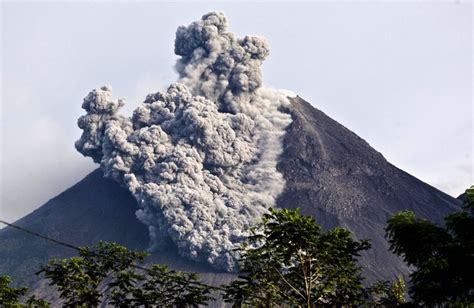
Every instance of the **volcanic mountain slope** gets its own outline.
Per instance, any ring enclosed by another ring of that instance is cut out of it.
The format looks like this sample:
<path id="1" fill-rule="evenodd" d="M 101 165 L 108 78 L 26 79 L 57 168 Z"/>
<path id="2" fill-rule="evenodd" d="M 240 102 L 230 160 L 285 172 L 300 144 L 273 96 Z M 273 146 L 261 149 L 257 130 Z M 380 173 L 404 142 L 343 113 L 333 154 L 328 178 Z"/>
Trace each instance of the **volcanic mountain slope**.
<path id="1" fill-rule="evenodd" d="M 408 269 L 401 259 L 390 253 L 388 244 L 384 237 L 384 229 L 386 221 L 393 213 L 407 209 L 414 211 L 418 217 L 441 223 L 445 215 L 459 208 L 460 201 L 423 182 L 390 164 L 384 157 L 361 138 L 300 98 L 291 99 L 291 111 L 293 122 L 287 130 L 284 143 L 284 151 L 278 167 L 286 179 L 286 189 L 277 201 L 278 207 L 299 208 L 302 214 L 313 216 L 317 222 L 326 227 L 342 226 L 352 230 L 358 239 L 369 238 L 373 247 L 361 257 L 361 263 L 364 267 L 365 276 L 370 282 L 379 279 L 390 279 L 401 273 L 406 273 Z"/>
<path id="2" fill-rule="evenodd" d="M 299 208 L 302 214 L 313 216 L 324 227 L 342 226 L 351 229 L 357 238 L 370 238 L 372 243 L 372 249 L 360 258 L 367 280 L 390 279 L 401 273 L 407 273 L 408 269 L 399 258 L 389 252 L 383 229 L 387 218 L 393 213 L 405 209 L 413 210 L 418 216 L 440 223 L 446 214 L 458 209 L 460 202 L 397 168 L 389 163 L 365 141 L 300 98 L 290 98 L 291 104 L 287 111 L 293 116 L 293 122 L 287 129 L 284 142 L 284 151 L 277 167 L 286 180 L 286 188 L 277 201 L 277 207 Z M 79 246 L 95 243 L 100 240 L 117 242 L 133 249 L 146 249 L 149 242 L 148 230 L 136 218 L 137 203 L 128 191 L 122 188 L 114 181 L 103 178 L 102 171 L 96 170 L 74 186 L 49 201 L 43 206 L 15 223 L 48 236 Z M 31 236 L 11 228 L 0 229 L 0 274 L 12 275 L 16 283 L 32 285 L 40 279 L 34 275 L 40 264 L 53 257 L 63 257 L 73 255 L 74 251 Z M 179 257 L 176 251 L 168 251 L 152 255 L 151 261 L 165 263 L 176 269 L 199 272 L 208 283 L 219 284 L 230 282 L 233 275 L 216 271 L 207 265 L 201 264 Z"/>

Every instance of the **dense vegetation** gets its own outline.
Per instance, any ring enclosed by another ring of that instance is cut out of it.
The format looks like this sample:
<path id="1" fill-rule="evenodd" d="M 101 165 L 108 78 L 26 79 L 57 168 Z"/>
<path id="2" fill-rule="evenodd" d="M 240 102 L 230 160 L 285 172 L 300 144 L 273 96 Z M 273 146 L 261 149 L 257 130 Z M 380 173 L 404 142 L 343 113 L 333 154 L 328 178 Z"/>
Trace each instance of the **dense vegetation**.
<path id="1" fill-rule="evenodd" d="M 361 269 L 356 260 L 359 253 L 370 248 L 370 242 L 353 240 L 350 232 L 342 227 L 324 231 L 311 218 L 300 215 L 297 210 L 272 210 L 262 218 L 262 222 L 251 230 L 251 234 L 238 250 L 241 270 L 239 278 L 229 285 L 216 287 L 203 284 L 196 274 L 177 272 L 157 263 L 144 268 L 146 253 L 131 251 L 117 244 L 102 242 L 94 246 L 81 248 L 77 256 L 60 260 L 54 259 L 42 266 L 40 270 L 58 292 L 65 305 L 77 307 L 96 307 L 102 302 L 121 307 L 136 306 L 194 307 L 208 304 L 214 297 L 220 297 L 237 307 L 270 307 L 361 306 L 441 305 L 451 303 L 474 305 L 474 186 L 466 191 L 466 200 L 462 211 L 447 216 L 444 228 L 418 218 L 410 211 L 399 212 L 387 221 L 386 233 L 393 252 L 402 256 L 408 264 L 413 265 L 415 269 L 411 275 L 409 291 L 412 302 L 406 303 L 405 284 L 402 276 L 392 282 L 380 281 L 369 287 L 363 287 Z M 34 297 L 25 298 L 27 288 L 17 288 L 10 286 L 10 277 L 0 275 L 0 305 L 8 307 L 32 306 L 47 307 L 47 303 Z"/>
<path id="2" fill-rule="evenodd" d="M 410 276 L 411 287 L 410 292 L 414 302 L 418 304 L 431 305 L 447 303 L 456 303 L 461 305 L 474 304 L 474 185 L 466 191 L 466 199 L 462 211 L 448 215 L 445 219 L 445 227 L 438 226 L 426 220 L 416 218 L 413 212 L 407 211 L 400 212 L 388 220 L 386 231 L 392 251 L 402 256 L 409 265 L 413 265 L 416 269 Z"/>
<path id="3" fill-rule="evenodd" d="M 264 215 L 262 223 L 253 230 L 247 242 L 240 247 L 242 276 L 226 288 L 225 299 L 239 305 L 260 306 L 296 305 L 310 307 L 314 305 L 353 305 L 362 304 L 365 293 L 362 283 L 361 270 L 355 259 L 359 252 L 370 247 L 367 241 L 358 242 L 353 240 L 349 231 L 342 228 L 336 228 L 326 232 L 322 232 L 321 227 L 314 223 L 313 218 L 301 216 L 298 212 L 285 209 L 279 211 L 271 210 L 269 214 Z"/>
<path id="4" fill-rule="evenodd" d="M 24 297 L 28 291 L 26 287 L 17 288 L 10 286 L 11 278 L 7 276 L 0 276 L 0 307 L 19 307 L 23 306 L 32 307 L 47 307 L 50 305 L 45 301 L 37 298 L 33 295 L 24 300 L 24 305 L 20 304 L 20 299 Z"/>

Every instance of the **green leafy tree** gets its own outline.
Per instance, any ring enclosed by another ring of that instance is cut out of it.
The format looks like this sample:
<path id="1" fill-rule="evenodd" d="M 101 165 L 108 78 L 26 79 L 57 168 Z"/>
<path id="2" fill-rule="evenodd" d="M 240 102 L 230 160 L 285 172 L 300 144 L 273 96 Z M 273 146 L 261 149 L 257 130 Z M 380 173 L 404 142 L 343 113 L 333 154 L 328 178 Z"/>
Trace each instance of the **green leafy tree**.
<path id="1" fill-rule="evenodd" d="M 183 273 L 171 270 L 162 265 L 152 265 L 149 269 L 138 265 L 143 263 L 147 253 L 130 251 L 126 248 L 114 243 L 101 242 L 94 246 L 81 248 L 78 256 L 60 260 L 56 259 L 49 261 L 47 265 L 43 266 L 39 273 L 43 273 L 50 281 L 50 285 L 56 287 L 67 306 L 82 307 L 97 307 L 100 303 L 105 302 L 119 307 L 142 306 L 157 306 L 194 307 L 198 305 L 205 305 L 211 298 L 209 294 L 213 288 L 199 282 L 197 275 L 193 273 Z"/>
<path id="2" fill-rule="evenodd" d="M 153 265 L 142 274 L 132 271 L 122 271 L 110 285 L 112 292 L 110 299 L 110 303 L 116 306 L 121 306 L 125 307 L 136 306 L 183 307 L 196 307 L 199 305 L 206 305 L 211 298 L 210 293 L 214 288 L 200 283 L 195 273 L 186 273 L 170 270 L 164 265 Z"/>
<path id="3" fill-rule="evenodd" d="M 271 209 L 269 214 L 264 214 L 262 223 L 252 230 L 247 242 L 239 249 L 240 255 L 241 277 L 226 288 L 224 297 L 227 302 L 232 302 L 236 306 L 261 306 L 265 307 L 291 305 L 311 307 L 319 305 L 356 305 L 362 303 L 365 295 L 365 291 L 362 285 L 361 270 L 357 264 L 355 258 L 360 252 L 371 247 L 367 241 L 357 241 L 353 240 L 349 231 L 342 228 L 336 228 L 323 233 L 320 226 L 315 223 L 313 218 L 300 215 L 297 210 L 293 211 L 286 209 L 280 211 Z"/>
<path id="4" fill-rule="evenodd" d="M 126 270 L 132 265 L 143 261 L 147 254 L 143 252 L 134 252 L 130 251 L 124 247 L 113 243 L 101 242 L 95 246 L 89 247 L 84 247 L 79 250 L 79 256 L 65 259 L 53 259 L 43 266 L 38 273 L 44 273 L 45 277 L 50 280 L 50 284 L 57 288 L 61 298 L 65 300 L 65 304 L 69 306 L 82 307 L 93 307 L 98 305 L 102 299 L 102 295 L 99 288 L 104 282 L 108 278 L 119 272 Z"/>
<path id="5" fill-rule="evenodd" d="M 25 295 L 27 291 L 26 287 L 17 288 L 10 286 L 11 280 L 10 276 L 0 276 L 0 304 L 9 307 L 19 307 L 21 306 L 20 302 L 20 298 Z"/>
<path id="6" fill-rule="evenodd" d="M 388 281 L 380 281 L 374 284 L 369 288 L 369 292 L 371 296 L 371 300 L 369 303 L 374 306 L 392 307 L 396 307 L 403 306 L 408 303 L 406 302 L 405 289 L 405 281 L 403 276 L 399 276 L 392 284 Z"/>
<path id="7" fill-rule="evenodd" d="M 462 211 L 448 215 L 445 219 L 446 227 L 436 225 L 426 220 L 416 218 L 414 213 L 410 211 L 405 211 L 398 213 L 388 220 L 386 231 L 392 251 L 402 256 L 408 264 L 416 267 L 415 271 L 410 275 L 411 281 L 410 293 L 415 303 L 429 305 L 448 303 L 474 304 L 474 185 L 466 191 L 466 201 Z"/>
<path id="8" fill-rule="evenodd" d="M 41 307 L 49 307 L 49 304 L 45 301 L 41 299 L 38 299 L 33 295 L 28 298 L 27 299 L 25 304 L 22 304 L 21 299 L 25 296 L 28 291 L 27 287 L 21 287 L 17 288 L 10 286 L 11 280 L 9 276 L 4 275 L 0 277 L 0 307 Z"/>

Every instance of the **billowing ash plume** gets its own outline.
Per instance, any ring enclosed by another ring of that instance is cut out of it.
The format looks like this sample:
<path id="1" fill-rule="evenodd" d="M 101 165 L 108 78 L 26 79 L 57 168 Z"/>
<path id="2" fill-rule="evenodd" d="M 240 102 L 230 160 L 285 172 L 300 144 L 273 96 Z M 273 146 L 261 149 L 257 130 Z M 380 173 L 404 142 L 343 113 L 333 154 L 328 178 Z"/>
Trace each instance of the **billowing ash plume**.
<path id="1" fill-rule="evenodd" d="M 284 179 L 276 168 L 278 158 L 282 151 L 282 139 L 291 117 L 279 110 L 289 103 L 284 94 L 262 87 L 261 64 L 270 51 L 264 39 L 249 36 L 239 39 L 227 31 L 226 17 L 221 13 L 211 12 L 187 27 L 179 27 L 176 34 L 175 52 L 180 58 L 176 65 L 180 78 L 176 84 L 172 84 L 165 93 L 150 94 L 129 119 L 116 113 L 125 101 L 112 99 L 111 88 L 106 86 L 92 91 L 84 100 L 83 107 L 88 113 L 77 121 L 84 134 L 76 143 L 77 151 L 99 163 L 106 177 L 113 179 L 129 189 L 136 198 L 140 207 L 135 215 L 149 227 L 152 249 L 159 249 L 171 243 L 176 245 L 182 255 L 198 261 L 206 261 L 219 269 L 234 270 L 236 265 L 232 249 L 236 247 L 248 230 L 275 201 L 284 188 Z"/>

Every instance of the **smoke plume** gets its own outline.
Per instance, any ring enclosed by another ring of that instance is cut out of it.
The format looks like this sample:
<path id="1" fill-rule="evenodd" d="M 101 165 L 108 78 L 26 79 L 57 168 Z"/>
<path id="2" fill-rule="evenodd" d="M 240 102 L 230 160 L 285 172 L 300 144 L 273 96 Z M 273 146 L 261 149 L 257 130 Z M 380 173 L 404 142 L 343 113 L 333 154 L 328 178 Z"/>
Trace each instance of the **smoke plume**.
<path id="1" fill-rule="evenodd" d="M 223 13 L 211 12 L 186 27 L 179 27 L 176 33 L 175 52 L 180 57 L 175 66 L 180 78 L 177 83 L 171 85 L 165 93 L 159 92 L 147 96 L 145 100 L 133 113 L 133 117 L 124 117 L 117 113 L 124 104 L 124 99 L 112 99 L 112 89 L 107 86 L 95 89 L 86 96 L 82 106 L 88 113 L 78 119 L 78 125 L 84 132 L 75 145 L 78 151 L 101 165 L 105 175 L 126 187 L 136 198 L 140 207 L 135 216 L 149 227 L 152 249 L 161 249 L 170 244 L 176 245 L 181 255 L 199 261 L 205 261 L 219 269 L 236 270 L 236 263 L 233 251 L 257 219 L 272 206 L 286 183 L 276 168 L 278 158 L 282 151 L 282 139 L 292 117 L 280 110 L 289 103 L 282 92 L 262 87 L 262 76 L 260 66 L 269 53 L 269 47 L 263 38 L 249 36 L 239 39 L 227 30 L 227 20 Z"/>

